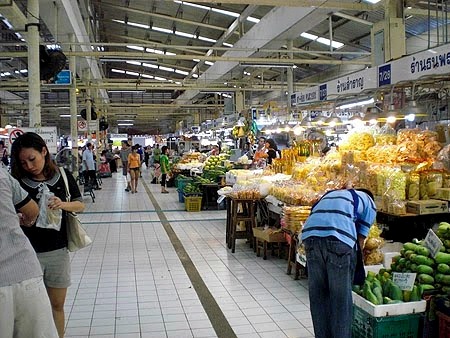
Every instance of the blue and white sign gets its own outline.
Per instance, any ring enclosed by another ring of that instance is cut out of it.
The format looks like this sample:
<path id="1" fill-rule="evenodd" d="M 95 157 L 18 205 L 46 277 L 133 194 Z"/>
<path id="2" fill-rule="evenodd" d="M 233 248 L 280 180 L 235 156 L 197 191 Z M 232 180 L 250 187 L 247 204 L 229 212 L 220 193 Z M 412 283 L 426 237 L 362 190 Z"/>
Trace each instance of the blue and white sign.
<path id="1" fill-rule="evenodd" d="M 327 94 L 327 98 L 332 99 L 338 96 L 348 94 L 356 94 L 361 92 L 367 89 L 373 89 L 378 87 L 377 77 L 375 73 L 375 69 L 370 68 L 361 71 L 344 76 L 328 82 Z"/>
<path id="2" fill-rule="evenodd" d="M 55 78 L 54 83 L 60 85 L 70 85 L 72 81 L 71 73 L 70 70 L 62 70 L 57 74 Z"/>
<path id="3" fill-rule="evenodd" d="M 291 101 L 293 105 L 298 105 L 306 103 L 318 101 L 318 96 L 319 98 L 318 91 L 318 87 L 316 86 L 312 86 L 314 87 L 307 88 L 299 92 L 294 93 L 292 96 L 295 96 L 295 101 L 291 96 Z"/>
<path id="4" fill-rule="evenodd" d="M 327 84 L 323 84 L 319 86 L 319 100 L 322 101 L 327 99 Z"/>
<path id="5" fill-rule="evenodd" d="M 378 69 L 378 86 L 380 87 L 386 85 L 391 85 L 392 74 L 391 71 L 391 64 L 384 64 L 386 65 L 379 66 Z"/>

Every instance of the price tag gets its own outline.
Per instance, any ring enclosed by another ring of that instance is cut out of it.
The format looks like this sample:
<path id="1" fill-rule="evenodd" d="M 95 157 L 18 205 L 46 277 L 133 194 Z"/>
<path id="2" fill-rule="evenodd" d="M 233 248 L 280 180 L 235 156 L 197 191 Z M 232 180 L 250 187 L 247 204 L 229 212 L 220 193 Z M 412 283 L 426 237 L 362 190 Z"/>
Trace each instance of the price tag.
<path id="1" fill-rule="evenodd" d="M 432 256 L 433 258 L 438 253 L 443 245 L 442 241 L 439 238 L 434 232 L 433 230 L 429 229 L 424 241 L 424 246 L 428 248 L 429 249 Z"/>
<path id="2" fill-rule="evenodd" d="M 416 276 L 416 273 L 400 273 L 394 272 L 393 275 L 393 282 L 398 285 L 401 290 L 403 290 L 412 291 L 414 284 Z"/>

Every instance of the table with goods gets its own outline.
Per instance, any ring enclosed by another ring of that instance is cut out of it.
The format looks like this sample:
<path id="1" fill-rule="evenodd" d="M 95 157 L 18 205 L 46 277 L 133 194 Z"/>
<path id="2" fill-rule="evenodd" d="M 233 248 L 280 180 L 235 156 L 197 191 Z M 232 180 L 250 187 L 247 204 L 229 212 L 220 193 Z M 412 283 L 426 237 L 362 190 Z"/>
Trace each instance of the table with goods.
<path id="1" fill-rule="evenodd" d="M 355 289 L 353 333 L 355 337 L 398 337 L 450 337 L 450 302 L 448 298 L 450 286 L 450 230 L 445 222 L 450 220 L 449 208 L 450 192 L 450 146 L 442 144 L 437 133 L 429 130 L 409 129 L 401 130 L 396 134 L 386 128 L 376 130 L 366 129 L 350 133 L 347 139 L 339 145 L 339 149 L 331 151 L 324 157 L 307 156 L 305 149 L 309 143 L 305 141 L 283 151 L 281 158 L 274 160 L 274 164 L 262 170 L 231 170 L 226 173 L 226 180 L 232 187 L 223 188 L 224 194 L 244 194 L 249 191 L 266 204 L 267 214 L 256 216 L 258 229 L 255 234 L 261 239 L 281 238 L 283 233 L 288 249 L 288 273 L 296 266 L 306 263 L 301 244 L 297 247 L 298 236 L 313 204 L 328 190 L 342 188 L 350 182 L 354 187 L 370 189 L 374 194 L 378 212 L 376 224 L 372 226 L 365 245 L 365 263 L 368 278 L 363 286 Z M 427 246 L 430 240 L 424 241 L 431 228 L 442 243 L 438 253 L 433 254 Z M 280 216 L 280 228 L 270 221 L 269 211 Z M 389 262 L 392 257 L 394 263 L 392 268 Z M 398 250 L 393 247 L 400 246 Z"/>

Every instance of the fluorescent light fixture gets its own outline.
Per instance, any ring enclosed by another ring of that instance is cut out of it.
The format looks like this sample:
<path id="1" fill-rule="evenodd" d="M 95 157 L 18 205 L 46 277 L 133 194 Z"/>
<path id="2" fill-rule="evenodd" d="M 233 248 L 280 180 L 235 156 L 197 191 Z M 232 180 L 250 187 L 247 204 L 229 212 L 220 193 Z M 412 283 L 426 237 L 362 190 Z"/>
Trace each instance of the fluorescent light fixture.
<path id="1" fill-rule="evenodd" d="M 249 67 L 268 68 L 298 68 L 292 63 L 269 63 L 271 62 L 269 58 L 268 63 L 254 63 L 240 62 L 240 66 L 245 67 Z"/>
<path id="2" fill-rule="evenodd" d="M 129 64 L 141 66 L 142 64 L 141 62 L 137 61 L 126 61 L 127 64 Z"/>
<path id="3" fill-rule="evenodd" d="M 381 1 L 382 0 L 363 0 L 366 2 L 373 4 L 375 4 Z"/>
<path id="4" fill-rule="evenodd" d="M 135 76 L 139 76 L 139 73 L 130 71 L 126 71 L 127 76 L 128 75 Z"/>
<path id="5" fill-rule="evenodd" d="M 216 43 L 217 41 L 217 40 L 201 36 L 198 36 L 198 40 L 206 41 L 207 42 Z"/>
<path id="6" fill-rule="evenodd" d="M 161 28 L 163 27 L 152 26 L 152 30 L 164 33 L 173 34 L 173 30 L 171 29 Z"/>
<path id="7" fill-rule="evenodd" d="M 244 75 L 251 76 L 251 73 L 250 73 L 246 71 L 244 71 Z"/>
<path id="8" fill-rule="evenodd" d="M 228 16 L 234 17 L 236 18 L 240 16 L 240 14 L 238 13 L 225 10 L 222 10 L 217 8 L 213 8 L 208 6 L 187 2 L 186 1 L 174 0 L 174 2 L 180 4 L 205 10 L 214 12 Z M 249 16 L 248 18 L 247 16 L 247 21 L 253 22 L 254 23 L 258 23 L 260 20 L 254 17 Z"/>
<path id="9" fill-rule="evenodd" d="M 176 73 L 187 76 L 189 73 L 189 72 L 177 69 L 175 69 L 175 73 Z"/>
<path id="10" fill-rule="evenodd" d="M 149 68 L 157 69 L 158 67 L 158 65 L 147 63 L 142 63 L 142 66 Z"/>
<path id="11" fill-rule="evenodd" d="M 197 74 L 192 74 L 192 77 L 197 78 L 200 76 Z"/>
<path id="12" fill-rule="evenodd" d="M 162 77 L 155 76 L 154 79 L 160 81 L 167 81 L 167 79 Z"/>
<path id="13" fill-rule="evenodd" d="M 195 38 L 195 35 L 190 33 L 187 33 L 179 31 L 175 31 L 175 35 L 176 35 L 188 38 Z"/>
<path id="14" fill-rule="evenodd" d="M 117 122 L 120 122 L 118 121 L 123 122 L 134 122 L 134 120 L 128 119 L 117 119 Z"/>
<path id="15" fill-rule="evenodd" d="M 146 78 L 153 79 L 154 77 L 154 76 L 146 74 L 141 74 L 141 77 Z"/>
<path id="16" fill-rule="evenodd" d="M 211 66 L 214 65 L 214 62 L 208 61 L 203 62 L 207 65 Z"/>
<path id="17" fill-rule="evenodd" d="M 72 116 L 69 114 L 60 114 L 59 117 L 64 118 L 69 118 Z M 79 117 L 82 116 L 78 114 L 75 116 Z"/>
<path id="18" fill-rule="evenodd" d="M 372 97 L 372 99 L 361 101 L 356 102 L 342 105 L 341 106 L 337 106 L 336 108 L 343 109 L 350 109 L 358 106 L 362 106 L 372 104 L 374 103 L 374 99 Z"/>
<path id="19" fill-rule="evenodd" d="M 128 25 L 136 27 L 145 29 L 149 29 L 150 27 L 149 25 L 137 23 L 132 22 L 128 22 Z"/>
<path id="20" fill-rule="evenodd" d="M 170 72 L 174 72 L 174 68 L 162 66 L 159 66 L 159 69 L 162 70 Z"/>
<path id="21" fill-rule="evenodd" d="M 131 123 L 119 123 L 116 125 L 121 126 L 132 126 L 135 124 Z"/>
<path id="22" fill-rule="evenodd" d="M 144 47 L 131 45 L 127 45 L 126 47 L 130 49 L 138 50 L 140 51 L 144 51 Z"/>
<path id="23" fill-rule="evenodd" d="M 108 90 L 108 92 L 113 93 L 142 93 L 146 91 L 144 90 Z"/>
<path id="24" fill-rule="evenodd" d="M 193 59 L 194 62 L 200 62 L 200 59 Z"/>
<path id="25" fill-rule="evenodd" d="M 234 45 L 229 43 L 223 42 L 222 45 L 228 47 L 232 48 Z"/>
<path id="26" fill-rule="evenodd" d="M 22 73 L 26 73 L 29 71 L 27 69 L 23 69 L 18 72 Z"/>
<path id="27" fill-rule="evenodd" d="M 330 40 L 326 38 L 320 37 L 316 35 L 305 32 L 304 32 L 300 34 L 300 36 L 310 40 L 315 41 L 319 43 L 321 43 L 325 45 L 330 46 Z M 334 48 L 340 48 L 344 46 L 344 44 L 336 41 L 331 41 L 331 46 Z"/>
<path id="28" fill-rule="evenodd" d="M 125 74 L 125 71 L 124 70 L 116 69 L 111 69 L 112 72 L 118 73 Z"/>

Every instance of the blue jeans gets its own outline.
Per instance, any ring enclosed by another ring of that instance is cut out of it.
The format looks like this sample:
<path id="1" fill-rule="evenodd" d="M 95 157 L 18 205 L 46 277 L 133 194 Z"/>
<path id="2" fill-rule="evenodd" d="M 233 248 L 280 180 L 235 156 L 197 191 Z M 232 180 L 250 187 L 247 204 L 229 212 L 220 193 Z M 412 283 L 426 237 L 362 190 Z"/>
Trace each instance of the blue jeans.
<path id="1" fill-rule="evenodd" d="M 351 331 L 352 319 L 352 295 L 351 290 L 356 262 L 356 250 L 343 243 L 334 237 L 311 237 L 304 241 L 307 262 L 310 304 L 310 309 L 316 338 L 350 338 L 352 335 Z"/>

